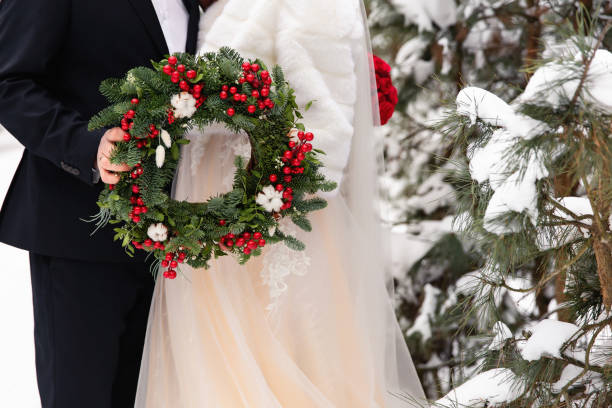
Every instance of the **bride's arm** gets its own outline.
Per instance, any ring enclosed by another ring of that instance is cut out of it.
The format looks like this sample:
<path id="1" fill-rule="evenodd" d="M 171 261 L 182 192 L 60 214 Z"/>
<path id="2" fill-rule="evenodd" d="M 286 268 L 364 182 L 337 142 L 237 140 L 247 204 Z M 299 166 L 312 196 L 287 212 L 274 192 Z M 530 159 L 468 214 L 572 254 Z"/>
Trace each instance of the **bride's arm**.
<path id="1" fill-rule="evenodd" d="M 276 46 L 277 60 L 285 71 L 286 78 L 295 90 L 298 104 L 303 107 L 310 101 L 314 101 L 311 108 L 304 114 L 304 125 L 315 134 L 315 146 L 325 151 L 323 173 L 340 185 L 348 161 L 353 133 L 354 109 L 356 98 L 356 82 L 355 65 L 351 45 L 352 34 L 362 24 L 359 20 L 355 0 L 316 0 L 302 1 L 284 0 L 280 10 Z"/>

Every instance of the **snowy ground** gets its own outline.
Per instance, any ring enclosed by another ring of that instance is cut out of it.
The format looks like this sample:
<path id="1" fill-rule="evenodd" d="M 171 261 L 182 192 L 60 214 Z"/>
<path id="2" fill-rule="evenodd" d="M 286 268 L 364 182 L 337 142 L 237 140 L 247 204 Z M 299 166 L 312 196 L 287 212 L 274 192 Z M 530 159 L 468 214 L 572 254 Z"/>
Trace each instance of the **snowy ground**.
<path id="1" fill-rule="evenodd" d="M 34 361 L 33 326 L 30 279 L 27 256 L 27 252 L 22 251 L 0 244 L 0 257 L 2 264 L 0 271 L 0 323 L 2 328 L 0 338 L 0 407 L 31 408 L 39 408 L 40 404 L 36 383 Z M 22 149 L 15 140 L 0 128 L 0 203 L 2 203 L 12 177 L 21 156 Z"/>

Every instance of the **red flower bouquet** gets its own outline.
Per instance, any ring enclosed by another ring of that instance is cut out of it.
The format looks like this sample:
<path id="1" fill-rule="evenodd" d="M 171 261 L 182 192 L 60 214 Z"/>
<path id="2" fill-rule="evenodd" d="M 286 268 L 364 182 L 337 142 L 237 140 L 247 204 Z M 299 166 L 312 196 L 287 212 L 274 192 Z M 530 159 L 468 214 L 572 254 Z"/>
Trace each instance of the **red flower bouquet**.
<path id="1" fill-rule="evenodd" d="M 397 89 L 393 85 L 390 73 L 392 68 L 386 62 L 377 56 L 373 54 L 374 65 L 376 77 L 379 105 L 381 126 L 382 125 L 386 124 L 392 116 L 395 110 L 395 108 L 398 102 L 398 94 Z"/>

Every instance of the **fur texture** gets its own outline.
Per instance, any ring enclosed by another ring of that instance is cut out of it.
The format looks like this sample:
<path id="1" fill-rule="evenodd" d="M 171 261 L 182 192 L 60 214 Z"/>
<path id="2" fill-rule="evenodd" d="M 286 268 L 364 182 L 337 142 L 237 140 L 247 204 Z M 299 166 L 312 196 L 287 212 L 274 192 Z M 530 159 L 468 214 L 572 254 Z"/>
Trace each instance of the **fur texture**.
<path id="1" fill-rule="evenodd" d="M 304 125 L 314 133 L 316 146 L 326 151 L 324 173 L 339 184 L 348 160 L 353 131 L 354 109 L 356 98 L 356 77 L 352 46 L 355 38 L 363 34 L 358 0 L 311 0 L 305 1 L 283 0 L 219 0 L 202 15 L 199 38 L 199 52 L 216 50 L 223 46 L 230 46 L 246 57 L 257 57 L 269 65 L 279 64 L 285 71 L 286 78 L 295 90 L 298 104 L 303 107 L 310 101 L 314 101 L 310 110 L 304 113 Z"/>

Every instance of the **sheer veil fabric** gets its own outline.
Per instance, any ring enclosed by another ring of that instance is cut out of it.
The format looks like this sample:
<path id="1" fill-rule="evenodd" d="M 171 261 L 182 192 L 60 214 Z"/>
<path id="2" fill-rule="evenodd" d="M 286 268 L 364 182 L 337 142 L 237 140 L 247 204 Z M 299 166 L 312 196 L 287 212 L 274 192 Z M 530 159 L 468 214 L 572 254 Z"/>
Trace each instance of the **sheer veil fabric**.
<path id="1" fill-rule="evenodd" d="M 174 281 L 158 279 L 151 311 L 136 404 L 137 408 L 247 407 L 258 408 L 335 408 L 427 406 L 418 377 L 394 314 L 389 269 L 390 259 L 386 235 L 380 223 L 377 179 L 382 163 L 382 149 L 376 134 L 378 123 L 375 80 L 364 8 L 361 0 L 326 0 L 327 4 L 354 8 L 355 21 L 350 35 L 343 39 L 350 48 L 355 93 L 346 118 L 352 118 L 348 157 L 341 176 L 339 193 L 328 195 L 329 207 L 312 215 L 313 232 L 293 231 L 306 245 L 306 251 L 296 253 L 280 244 L 266 249 L 263 255 L 241 267 L 231 256 L 214 260 L 207 271 L 182 267 L 180 276 Z M 243 135 L 232 134 L 219 125 L 190 134 L 192 142 L 183 149 L 173 193 L 176 199 L 197 202 L 230 189 L 234 154 L 248 155 L 248 143 Z M 241 34 L 237 33 L 224 44 L 215 43 L 215 32 L 241 5 L 241 0 L 219 0 L 203 15 L 202 51 L 224 45 L 232 46 L 244 55 L 261 57 L 267 64 L 282 63 L 282 41 L 276 40 L 267 56 L 240 41 Z M 279 10 L 290 8 L 294 0 L 249 0 L 248 15 L 260 13 L 272 27 L 270 32 L 292 29 Z M 303 106 L 300 78 L 300 73 L 288 68 L 286 74 Z M 307 115 L 304 122 L 308 129 L 319 126 L 314 118 L 310 127 Z M 332 152 L 323 161 L 342 157 Z M 334 97 L 334 91 L 310 89 L 315 94 L 321 90 Z M 282 229 L 292 229 L 290 223 L 283 223 Z"/>

